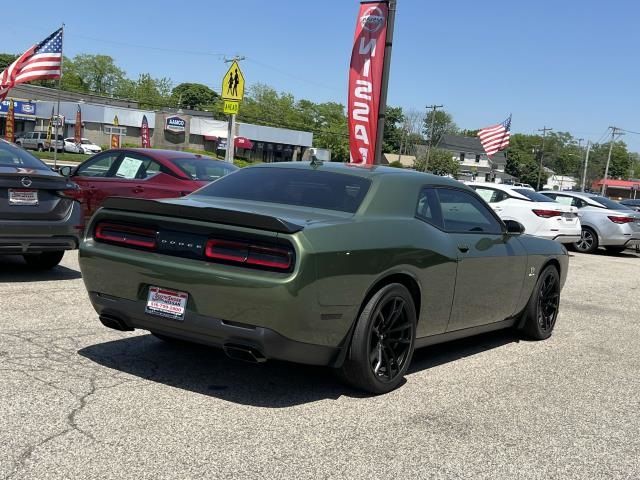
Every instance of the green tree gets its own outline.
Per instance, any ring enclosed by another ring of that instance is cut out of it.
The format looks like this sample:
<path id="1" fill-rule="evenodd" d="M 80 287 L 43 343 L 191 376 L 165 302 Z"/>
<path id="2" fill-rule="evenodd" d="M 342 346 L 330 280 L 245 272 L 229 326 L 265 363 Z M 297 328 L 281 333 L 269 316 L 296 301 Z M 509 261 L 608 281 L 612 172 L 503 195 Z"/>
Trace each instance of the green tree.
<path id="1" fill-rule="evenodd" d="M 119 84 L 126 79 L 125 72 L 116 66 L 112 57 L 105 55 L 80 54 L 73 58 L 74 72 L 79 78 L 82 84 L 86 86 L 87 91 L 94 92 L 100 94 L 112 95 L 119 88 Z"/>
<path id="2" fill-rule="evenodd" d="M 383 142 L 382 151 L 386 153 L 399 153 L 402 144 L 404 133 L 402 127 L 405 119 L 404 117 L 402 107 L 393 107 L 387 106 L 385 114 L 385 123 L 383 137 Z"/>
<path id="3" fill-rule="evenodd" d="M 10 64 L 14 62 L 18 57 L 17 55 L 6 53 L 0 53 L 0 72 L 7 68 Z"/>
<path id="4" fill-rule="evenodd" d="M 424 119 L 423 126 L 423 133 L 427 139 L 432 138 L 432 145 L 437 145 L 443 134 L 456 134 L 458 131 L 458 127 L 454 122 L 451 114 L 443 110 L 436 110 L 434 115 L 434 111 L 430 110 Z M 433 133 L 431 130 L 432 117 L 433 119 Z"/>
<path id="5" fill-rule="evenodd" d="M 460 164 L 458 160 L 453 156 L 451 152 L 443 149 L 436 148 L 432 148 L 428 165 L 426 165 L 426 154 L 418 158 L 414 163 L 414 169 L 420 171 L 426 171 L 441 176 L 450 175 L 456 178 L 459 172 Z"/>
<path id="6" fill-rule="evenodd" d="M 206 85 L 197 83 L 182 83 L 173 88 L 171 95 L 171 102 L 173 105 L 180 106 L 191 109 L 204 109 L 215 104 L 219 96 L 218 94 Z"/>

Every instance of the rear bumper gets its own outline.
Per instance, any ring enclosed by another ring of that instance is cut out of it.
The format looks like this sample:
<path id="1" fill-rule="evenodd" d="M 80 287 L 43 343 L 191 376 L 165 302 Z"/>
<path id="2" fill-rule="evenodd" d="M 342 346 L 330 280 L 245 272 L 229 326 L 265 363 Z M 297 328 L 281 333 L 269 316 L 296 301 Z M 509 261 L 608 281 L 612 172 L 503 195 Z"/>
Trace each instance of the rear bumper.
<path id="1" fill-rule="evenodd" d="M 600 245 L 605 246 L 622 246 L 633 247 L 638 244 L 640 244 L 640 235 L 636 233 L 632 234 L 622 234 L 611 236 L 602 237 L 600 240 Z"/>
<path id="2" fill-rule="evenodd" d="M 275 359 L 313 365 L 332 365 L 340 349 L 335 347 L 305 343 L 290 339 L 268 328 L 237 323 L 200 315 L 188 310 L 183 321 L 173 320 L 145 313 L 145 301 L 136 301 L 90 292 L 90 299 L 95 309 L 102 318 L 116 319 L 130 329 L 140 328 L 175 338 L 220 348 L 226 345 L 242 346 L 258 351 L 267 359 Z"/>
<path id="3" fill-rule="evenodd" d="M 12 237 L 0 236 L 0 254 L 10 255 L 19 254 L 48 252 L 52 251 L 71 250 L 78 248 L 78 242 L 77 237 L 73 236 L 33 237 Z"/>
<path id="4" fill-rule="evenodd" d="M 577 242 L 581 239 L 581 233 L 567 233 L 549 232 L 545 232 L 542 234 L 534 234 L 532 235 L 547 239 L 555 241 L 559 243 L 566 244 Z"/>

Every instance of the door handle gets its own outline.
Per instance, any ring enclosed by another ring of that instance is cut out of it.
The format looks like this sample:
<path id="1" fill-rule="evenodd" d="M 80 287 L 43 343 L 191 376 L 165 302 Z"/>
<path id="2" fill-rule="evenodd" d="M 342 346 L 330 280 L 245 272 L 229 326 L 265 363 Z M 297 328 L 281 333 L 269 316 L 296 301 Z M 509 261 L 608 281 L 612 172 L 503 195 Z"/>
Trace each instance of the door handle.
<path id="1" fill-rule="evenodd" d="M 460 252 L 465 253 L 469 251 L 469 247 L 470 246 L 461 244 L 457 246 Z"/>
<path id="2" fill-rule="evenodd" d="M 144 192 L 144 188 L 140 186 L 137 186 L 133 188 L 133 193 L 140 193 Z"/>

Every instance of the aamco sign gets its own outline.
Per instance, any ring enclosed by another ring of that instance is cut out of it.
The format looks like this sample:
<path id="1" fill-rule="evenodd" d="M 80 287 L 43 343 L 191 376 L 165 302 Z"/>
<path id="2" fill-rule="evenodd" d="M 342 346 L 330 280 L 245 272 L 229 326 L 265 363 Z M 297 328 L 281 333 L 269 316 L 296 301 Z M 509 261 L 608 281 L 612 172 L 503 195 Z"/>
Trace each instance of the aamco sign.
<path id="1" fill-rule="evenodd" d="M 171 116 L 166 118 L 165 126 L 165 130 L 175 133 L 181 133 L 185 132 L 186 128 L 186 120 L 178 116 Z"/>

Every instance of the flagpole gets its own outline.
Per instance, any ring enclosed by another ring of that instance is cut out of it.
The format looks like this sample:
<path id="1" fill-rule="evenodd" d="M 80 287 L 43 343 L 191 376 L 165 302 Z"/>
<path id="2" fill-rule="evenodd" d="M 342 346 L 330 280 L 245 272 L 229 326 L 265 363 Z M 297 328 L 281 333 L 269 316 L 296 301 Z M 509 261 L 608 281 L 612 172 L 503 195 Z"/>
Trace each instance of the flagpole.
<path id="1" fill-rule="evenodd" d="M 58 170 L 57 169 L 57 152 L 58 130 L 60 122 L 60 104 L 61 83 L 63 64 L 63 55 L 61 51 L 60 64 L 60 75 L 58 79 L 57 94 L 57 110 L 56 115 L 57 117 L 55 127 L 55 131 L 53 144 L 54 148 L 54 169 Z M 62 33 L 61 38 L 62 44 L 64 47 L 64 28 L 66 24 L 62 23 Z M 62 144 L 64 145 L 64 141 Z"/>
<path id="2" fill-rule="evenodd" d="M 376 140 L 373 164 L 382 164 L 382 159 L 383 139 L 385 123 L 387 96 L 389 76 L 394 30 L 395 19 L 397 4 L 397 0 L 388 0 L 388 13 L 386 39 L 384 48 L 385 54 L 384 58 L 381 85 L 381 89 L 378 113 L 377 135 Z"/>

